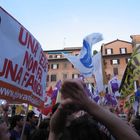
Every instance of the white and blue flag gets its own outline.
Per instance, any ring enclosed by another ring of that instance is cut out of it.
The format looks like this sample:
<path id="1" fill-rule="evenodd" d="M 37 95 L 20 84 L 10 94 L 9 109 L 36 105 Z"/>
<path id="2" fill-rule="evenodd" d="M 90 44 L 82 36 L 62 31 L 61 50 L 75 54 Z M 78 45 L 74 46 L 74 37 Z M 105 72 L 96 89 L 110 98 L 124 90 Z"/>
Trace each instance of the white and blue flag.
<path id="1" fill-rule="evenodd" d="M 79 70 L 81 74 L 85 77 L 89 77 L 92 76 L 92 75 L 94 71 L 93 61 L 92 52 L 92 45 L 95 44 L 100 41 L 103 40 L 102 34 L 100 33 L 93 33 L 87 36 L 83 39 L 83 46 L 81 50 L 79 55 L 78 56 L 68 55 L 70 54 L 65 54 L 63 53 L 64 56 L 73 64 L 75 68 Z"/>

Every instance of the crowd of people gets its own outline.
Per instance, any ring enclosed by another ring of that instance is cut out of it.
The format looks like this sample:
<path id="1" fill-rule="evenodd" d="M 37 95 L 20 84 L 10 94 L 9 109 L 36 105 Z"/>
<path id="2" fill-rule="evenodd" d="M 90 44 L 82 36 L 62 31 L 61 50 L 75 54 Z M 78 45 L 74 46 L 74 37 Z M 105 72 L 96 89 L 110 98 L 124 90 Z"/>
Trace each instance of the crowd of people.
<path id="1" fill-rule="evenodd" d="M 71 80 L 67 80 L 62 84 L 61 91 L 61 102 L 54 105 L 50 118 L 46 118 L 42 119 L 41 114 L 38 118 L 33 111 L 28 112 L 23 134 L 22 134 L 22 130 L 24 122 L 24 117 L 20 115 L 15 115 L 10 119 L 8 124 L 1 119 L 0 124 L 0 140 L 20 140 L 22 135 L 22 140 L 140 140 L 140 118 L 139 114 L 135 114 L 131 107 L 128 113 L 127 121 L 120 118 L 114 113 L 112 109 L 106 109 L 96 103 L 87 96 L 85 88 L 85 84 L 82 80 L 78 79 L 73 79 Z"/>

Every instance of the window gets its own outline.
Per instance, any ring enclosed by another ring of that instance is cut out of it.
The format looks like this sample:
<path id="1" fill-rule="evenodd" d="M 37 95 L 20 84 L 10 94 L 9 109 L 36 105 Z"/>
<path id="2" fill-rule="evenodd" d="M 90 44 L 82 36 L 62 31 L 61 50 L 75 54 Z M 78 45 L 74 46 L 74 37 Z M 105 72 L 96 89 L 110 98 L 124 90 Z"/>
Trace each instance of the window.
<path id="1" fill-rule="evenodd" d="M 53 56 L 51 55 L 49 55 L 49 58 L 53 58 Z"/>
<path id="2" fill-rule="evenodd" d="M 59 68 L 59 64 L 51 64 L 51 69 L 58 69 Z"/>
<path id="3" fill-rule="evenodd" d="M 118 64 L 118 60 L 112 60 L 112 64 Z"/>
<path id="4" fill-rule="evenodd" d="M 72 68 L 74 68 L 74 65 L 72 63 Z"/>
<path id="5" fill-rule="evenodd" d="M 53 81 L 57 81 L 57 79 L 56 75 L 51 75 L 51 83 Z"/>
<path id="6" fill-rule="evenodd" d="M 118 68 L 113 68 L 113 71 L 114 75 L 118 75 Z"/>
<path id="7" fill-rule="evenodd" d="M 106 51 L 106 55 L 107 54 L 110 55 L 108 54 L 113 54 L 113 49 L 111 48 L 109 48 L 104 51 Z"/>
<path id="8" fill-rule="evenodd" d="M 120 48 L 120 53 L 122 54 L 126 54 L 127 52 L 126 48 Z"/>
<path id="9" fill-rule="evenodd" d="M 63 79 L 67 79 L 67 74 L 63 74 Z"/>
<path id="10" fill-rule="evenodd" d="M 79 74 L 72 74 L 72 79 L 78 78 L 79 76 Z"/>
<path id="11" fill-rule="evenodd" d="M 61 58 L 61 55 L 55 55 L 55 58 Z"/>
<path id="12" fill-rule="evenodd" d="M 116 65 L 120 63 L 119 60 L 120 59 L 113 59 L 112 61 L 111 59 L 111 64 Z"/>
<path id="13" fill-rule="evenodd" d="M 138 42 L 136 45 L 136 48 L 140 46 L 140 44 Z"/>

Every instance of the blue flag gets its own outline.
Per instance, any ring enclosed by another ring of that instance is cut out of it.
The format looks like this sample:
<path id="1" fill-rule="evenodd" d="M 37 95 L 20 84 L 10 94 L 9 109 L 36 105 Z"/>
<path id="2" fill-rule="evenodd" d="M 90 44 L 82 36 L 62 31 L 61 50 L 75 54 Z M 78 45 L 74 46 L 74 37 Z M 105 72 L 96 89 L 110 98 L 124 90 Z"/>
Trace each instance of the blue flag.
<path id="1" fill-rule="evenodd" d="M 92 75 L 94 71 L 93 61 L 92 52 L 92 45 L 95 44 L 100 41 L 103 40 L 102 34 L 98 33 L 93 33 L 87 36 L 83 39 L 83 46 L 81 50 L 79 55 L 78 56 L 68 55 L 70 54 L 65 54 L 63 53 L 64 56 L 73 64 L 75 68 L 79 70 L 81 74 L 85 77 L 89 77 L 92 76 Z"/>

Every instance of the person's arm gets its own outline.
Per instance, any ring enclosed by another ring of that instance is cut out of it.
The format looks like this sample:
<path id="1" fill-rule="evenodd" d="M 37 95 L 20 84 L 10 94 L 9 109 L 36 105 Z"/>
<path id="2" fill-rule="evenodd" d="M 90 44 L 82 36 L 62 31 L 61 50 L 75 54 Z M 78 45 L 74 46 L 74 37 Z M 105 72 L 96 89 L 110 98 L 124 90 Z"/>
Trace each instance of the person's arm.
<path id="1" fill-rule="evenodd" d="M 22 140 L 27 140 L 27 136 L 25 135 L 24 134 Z"/>
<path id="2" fill-rule="evenodd" d="M 104 109 L 100 106 L 96 105 L 98 104 L 93 103 L 89 103 L 87 106 L 87 108 L 88 112 L 92 115 L 99 121 L 102 123 L 110 130 L 117 140 L 140 140 L 140 138 L 132 128 L 126 123 L 118 117 L 109 111 L 105 109 Z"/>
<path id="3" fill-rule="evenodd" d="M 61 92 L 64 99 L 65 99 L 69 98 L 73 100 L 73 102 L 79 105 L 90 114 L 95 117 L 95 118 L 106 126 L 112 133 L 116 138 L 118 140 L 140 140 L 140 138 L 134 130 L 122 120 L 118 117 L 116 116 L 112 113 L 107 110 L 103 109 L 102 107 L 98 105 L 93 101 L 90 100 L 85 92 L 85 86 L 83 82 L 82 81 L 74 80 L 68 80 L 70 81 L 66 81 L 62 86 Z"/>
<path id="4" fill-rule="evenodd" d="M 48 140 L 57 140 L 58 138 L 58 137 L 55 133 L 54 134 L 51 130 L 49 134 Z"/>
<path id="5" fill-rule="evenodd" d="M 60 135 L 61 135 L 61 133 L 63 130 L 65 126 L 66 116 L 67 118 L 67 112 L 66 114 L 67 110 L 61 106 L 65 106 L 65 102 L 67 105 L 67 100 L 63 102 L 58 106 L 58 107 L 57 109 L 52 116 L 50 120 L 50 129 L 49 136 L 48 140 L 58 140 Z M 68 101 L 69 103 L 69 100 Z"/>

